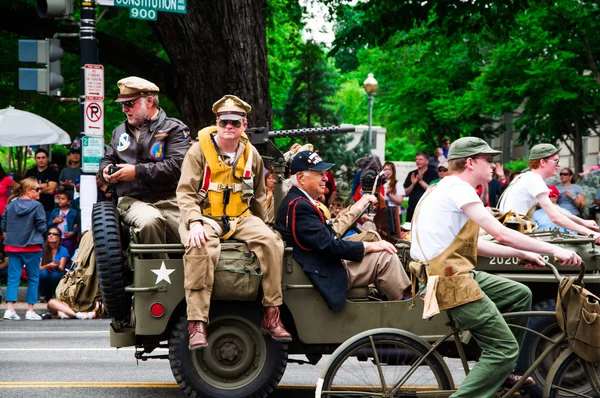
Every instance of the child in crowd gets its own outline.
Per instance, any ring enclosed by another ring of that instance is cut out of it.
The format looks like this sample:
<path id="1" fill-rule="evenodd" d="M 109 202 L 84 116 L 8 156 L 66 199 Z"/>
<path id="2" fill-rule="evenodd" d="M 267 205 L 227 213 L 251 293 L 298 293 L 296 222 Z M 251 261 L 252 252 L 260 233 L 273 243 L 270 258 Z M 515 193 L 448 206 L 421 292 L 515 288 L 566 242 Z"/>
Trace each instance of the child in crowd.
<path id="1" fill-rule="evenodd" d="M 343 210 L 344 210 L 344 201 L 341 197 L 337 196 L 333 198 L 332 203 L 330 209 L 332 218 L 333 218 L 337 217 L 339 213 Z"/>
<path id="2" fill-rule="evenodd" d="M 48 227 L 56 227 L 61 231 L 62 237 L 62 244 L 68 251 L 70 257 L 72 256 L 75 250 L 77 237 L 80 231 L 78 211 L 71 207 L 71 197 L 69 192 L 64 191 L 59 193 L 58 200 L 58 207 L 52 211 Z"/>

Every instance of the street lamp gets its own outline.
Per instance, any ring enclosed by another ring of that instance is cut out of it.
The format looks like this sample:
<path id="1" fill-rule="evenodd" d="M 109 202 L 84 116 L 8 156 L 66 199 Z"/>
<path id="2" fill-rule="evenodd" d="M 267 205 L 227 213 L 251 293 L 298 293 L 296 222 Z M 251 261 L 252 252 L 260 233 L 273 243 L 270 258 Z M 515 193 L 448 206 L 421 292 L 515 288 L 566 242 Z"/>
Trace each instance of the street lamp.
<path id="1" fill-rule="evenodd" d="M 375 147 L 372 144 L 372 114 L 373 100 L 373 96 L 377 90 L 378 84 L 374 77 L 373 73 L 369 73 L 367 79 L 363 82 L 363 86 L 365 90 L 369 97 L 369 108 L 368 131 L 368 141 L 370 146 Z"/>

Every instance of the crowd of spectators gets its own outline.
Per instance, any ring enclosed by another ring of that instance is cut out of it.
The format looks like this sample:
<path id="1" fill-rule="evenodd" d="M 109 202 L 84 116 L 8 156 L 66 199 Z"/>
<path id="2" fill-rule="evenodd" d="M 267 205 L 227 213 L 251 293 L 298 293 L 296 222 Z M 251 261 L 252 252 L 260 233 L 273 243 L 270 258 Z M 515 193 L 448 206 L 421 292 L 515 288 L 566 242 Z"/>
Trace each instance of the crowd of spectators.
<path id="1" fill-rule="evenodd" d="M 71 260 L 77 249 L 81 235 L 81 224 L 79 204 L 80 179 L 83 172 L 81 168 L 81 155 L 79 147 L 74 145 L 70 150 L 65 163 L 61 169 L 58 164 L 50 161 L 48 151 L 38 147 L 33 154 L 35 161 L 35 166 L 26 171 L 24 179 L 20 183 L 15 181 L 0 165 L 0 209 L 2 216 L 2 242 L 0 242 L 0 279 L 7 282 L 6 295 L 7 308 L 3 319 L 16 320 L 21 319 L 14 310 L 18 289 L 21 281 L 27 281 L 27 290 L 26 301 L 28 305 L 26 320 L 38 320 L 43 319 L 33 311 L 33 305 L 38 302 L 46 302 L 54 297 L 56 287 L 62 277 L 71 265 Z M 111 188 L 104 184 L 97 177 L 97 201 L 117 200 Z"/>

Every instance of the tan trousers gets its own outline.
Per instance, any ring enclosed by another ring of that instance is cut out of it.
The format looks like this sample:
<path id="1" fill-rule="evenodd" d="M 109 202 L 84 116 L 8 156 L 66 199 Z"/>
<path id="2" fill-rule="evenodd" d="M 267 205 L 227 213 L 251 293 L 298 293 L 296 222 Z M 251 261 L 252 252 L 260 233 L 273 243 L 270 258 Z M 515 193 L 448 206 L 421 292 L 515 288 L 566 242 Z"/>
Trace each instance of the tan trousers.
<path id="1" fill-rule="evenodd" d="M 236 229 L 231 238 L 247 243 L 249 250 L 256 254 L 263 275 L 261 282 L 264 296 L 262 302 L 265 307 L 279 306 L 283 303 L 281 286 L 283 254 L 284 246 L 282 240 L 259 218 L 252 215 L 238 218 Z M 201 248 L 187 247 L 184 257 L 185 290 L 186 294 L 188 320 L 208 322 L 211 295 L 214 282 L 214 271 L 219 259 L 221 247 L 218 235 L 208 223 L 203 223 L 208 237 L 207 244 Z M 182 243 L 186 245 L 189 232 L 182 223 L 179 229 Z"/>
<path id="2" fill-rule="evenodd" d="M 180 241 L 178 232 L 180 211 L 175 197 L 164 200 L 160 200 L 152 203 L 148 203 L 129 197 L 119 198 L 117 207 L 121 217 L 126 224 L 135 227 L 140 242 L 151 244 L 172 243 L 179 243 Z"/>
<path id="3" fill-rule="evenodd" d="M 348 288 L 366 286 L 374 282 L 380 293 L 386 295 L 389 300 L 395 300 L 403 296 L 403 292 L 410 284 L 410 280 L 402 266 L 401 262 L 396 254 L 392 254 L 385 251 L 370 253 L 364 256 L 362 262 L 357 262 L 345 261 L 348 277 Z"/>

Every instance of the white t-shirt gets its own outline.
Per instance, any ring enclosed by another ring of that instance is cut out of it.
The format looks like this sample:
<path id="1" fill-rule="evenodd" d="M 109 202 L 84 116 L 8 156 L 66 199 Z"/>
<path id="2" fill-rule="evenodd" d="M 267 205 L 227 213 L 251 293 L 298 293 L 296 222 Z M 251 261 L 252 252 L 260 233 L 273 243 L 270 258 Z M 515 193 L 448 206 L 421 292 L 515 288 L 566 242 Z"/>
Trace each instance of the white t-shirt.
<path id="1" fill-rule="evenodd" d="M 479 203 L 484 206 L 474 188 L 466 182 L 455 176 L 447 176 L 438 183 L 436 188 L 427 196 L 421 206 L 416 218 L 412 219 L 411 234 L 411 257 L 423 261 L 430 260 L 445 250 L 452 242 L 470 218 L 460 208 L 471 203 Z M 417 242 L 416 233 L 418 233 L 420 246 Z M 424 251 L 425 257 L 421 252 L 421 247 Z"/>
<path id="2" fill-rule="evenodd" d="M 389 197 L 387 193 L 389 189 L 389 181 L 384 184 L 385 199 L 390 207 L 397 207 L 398 205 L 393 202 Z M 396 191 L 394 195 L 399 196 L 405 196 L 405 192 L 404 188 L 401 183 L 398 180 L 396 183 Z"/>
<path id="3" fill-rule="evenodd" d="M 538 203 L 537 196 L 542 193 L 548 195 L 549 190 L 542 177 L 538 174 L 530 171 L 522 174 L 518 176 L 514 183 L 511 183 L 504 194 L 498 206 L 501 211 L 504 212 L 511 210 L 525 215 L 530 209 L 532 207 Z"/>

